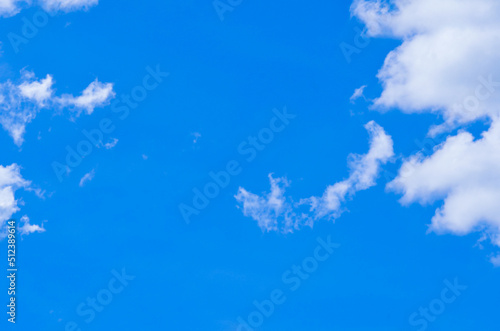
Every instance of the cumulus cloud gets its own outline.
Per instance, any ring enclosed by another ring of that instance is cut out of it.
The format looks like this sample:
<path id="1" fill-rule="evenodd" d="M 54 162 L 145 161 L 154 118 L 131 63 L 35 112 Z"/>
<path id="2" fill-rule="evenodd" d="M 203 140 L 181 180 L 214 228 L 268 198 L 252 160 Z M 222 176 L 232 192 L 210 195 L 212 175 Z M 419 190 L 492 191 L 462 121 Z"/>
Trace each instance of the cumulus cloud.
<path id="1" fill-rule="evenodd" d="M 34 74 L 30 72 L 25 72 L 24 81 L 18 86 L 20 91 L 21 96 L 38 104 L 39 107 L 44 107 L 47 100 L 51 98 L 54 92 L 52 88 L 53 82 L 53 78 L 51 75 L 47 75 L 46 78 L 39 81 L 35 80 L 31 80 L 34 78 Z"/>
<path id="2" fill-rule="evenodd" d="M 5 167 L 0 164 L 0 227 L 4 227 L 3 226 L 6 220 L 10 219 L 13 214 L 19 211 L 18 202 L 15 198 L 15 191 L 21 188 L 25 188 L 29 187 L 31 183 L 23 178 L 20 173 L 20 168 L 17 164 L 13 164 Z"/>
<path id="3" fill-rule="evenodd" d="M 33 233 L 39 232 L 40 233 L 45 232 L 43 225 L 41 226 L 33 224 L 30 224 L 30 219 L 29 219 L 26 215 L 22 216 L 17 227 L 17 229 L 22 237 L 22 235 L 27 235 Z"/>
<path id="4" fill-rule="evenodd" d="M 333 220 L 340 216 L 343 204 L 347 198 L 352 198 L 357 191 L 365 190 L 374 186 L 382 165 L 388 162 L 393 156 L 393 142 L 390 136 L 386 134 L 382 127 L 373 121 L 365 125 L 370 137 L 370 147 L 368 153 L 362 155 L 352 154 L 349 157 L 350 176 L 344 180 L 328 187 L 321 197 L 313 197 L 302 199 L 297 203 L 293 203 L 293 199 L 285 196 L 285 190 L 291 184 L 284 178 L 274 178 L 270 174 L 271 191 L 263 196 L 256 195 L 240 187 L 235 199 L 242 205 L 244 215 L 255 219 L 262 230 L 267 231 L 291 232 L 301 226 L 312 226 L 314 222 L 323 218 Z M 302 206 L 309 206 L 307 211 L 299 211 Z"/>
<path id="5" fill-rule="evenodd" d="M 26 129 L 26 125 L 32 121 L 40 110 L 49 108 L 56 109 L 62 109 L 66 107 L 72 109 L 77 116 L 83 111 L 90 115 L 96 107 L 106 106 L 115 95 L 112 83 L 103 84 L 96 80 L 93 82 L 77 97 L 67 94 L 57 97 L 53 88 L 54 82 L 53 77 L 49 75 L 42 79 L 37 79 L 33 72 L 21 71 L 21 77 L 17 83 L 10 80 L 0 84 L 0 124 L 9 134 L 13 139 L 16 145 L 21 146 L 24 140 L 24 136 Z"/>
<path id="6" fill-rule="evenodd" d="M 496 64 L 500 54 L 500 20 L 500 2 L 493 0 L 418 0 L 370 1 L 362 0 L 354 2 L 351 8 L 352 14 L 365 23 L 368 35 L 398 38 L 402 40 L 402 44 L 388 55 L 378 76 L 383 86 L 383 92 L 374 102 L 374 106 L 381 109 L 397 108 L 408 113 L 431 112 L 442 115 L 444 119 L 444 124 L 430 132 L 434 134 L 475 120 L 494 117 L 500 115 L 500 93 L 494 93 L 500 85 L 500 67 Z"/>
<path id="7" fill-rule="evenodd" d="M 31 182 L 24 179 L 20 173 L 21 167 L 17 164 L 13 164 L 8 166 L 4 166 L 0 165 L 0 239 L 6 236 L 6 222 L 12 218 L 12 216 L 20 210 L 19 206 L 21 202 L 15 199 L 15 194 L 18 189 L 33 190 L 31 187 Z M 37 225 L 30 224 L 27 216 L 23 216 L 18 224 L 21 234 L 28 234 L 34 232 L 43 232 L 44 230 Z"/>
<path id="8" fill-rule="evenodd" d="M 500 246 L 500 158 L 500 67 L 496 64 L 500 54 L 500 2 L 493 0 L 408 0 L 378 1 L 356 0 L 350 11 L 366 25 L 368 35 L 375 37 L 388 37 L 401 39 L 401 45 L 389 53 L 378 75 L 383 87 L 382 93 L 374 102 L 374 107 L 380 109 L 396 108 L 407 113 L 433 112 L 444 119 L 442 124 L 430 128 L 429 135 L 436 135 L 478 120 L 484 121 L 492 126 L 482 134 L 481 139 L 476 139 L 463 129 L 436 148 L 431 156 L 425 157 L 421 154 L 413 155 L 405 160 L 396 179 L 388 184 L 388 189 L 402 194 L 401 203 L 408 204 L 416 202 L 426 204 L 442 201 L 431 222 L 430 230 L 439 233 L 445 232 L 462 235 L 479 230 L 496 245 Z M 495 257 L 492 262 L 499 261 Z"/>
<path id="9" fill-rule="evenodd" d="M 476 230 L 484 230 L 493 235 L 493 241 L 500 246 L 500 121 L 495 121 L 489 130 L 483 133 L 482 138 L 475 140 L 469 132 L 461 132 L 455 136 L 450 137 L 430 156 L 425 158 L 418 154 L 411 157 L 405 161 L 397 178 L 387 185 L 389 189 L 402 194 L 401 202 L 406 205 L 415 202 L 427 204 L 440 200 L 444 201 L 443 205 L 436 210 L 430 229 L 439 233 L 450 232 L 459 235 L 464 235 Z"/>
<path id="10" fill-rule="evenodd" d="M 0 0 L 0 16 L 5 17 L 10 17 L 15 15 L 20 12 L 23 8 L 27 8 L 33 4 L 41 6 L 44 10 L 52 12 L 62 11 L 63 12 L 68 12 L 80 10 L 88 10 L 89 8 L 98 4 L 98 0 L 28 0 Z"/>

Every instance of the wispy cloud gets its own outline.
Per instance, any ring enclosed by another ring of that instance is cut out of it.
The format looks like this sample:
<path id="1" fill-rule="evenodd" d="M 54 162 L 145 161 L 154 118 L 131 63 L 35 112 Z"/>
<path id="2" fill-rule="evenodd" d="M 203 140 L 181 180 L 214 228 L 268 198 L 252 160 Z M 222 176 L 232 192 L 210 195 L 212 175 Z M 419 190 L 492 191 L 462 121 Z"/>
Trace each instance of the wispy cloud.
<path id="1" fill-rule="evenodd" d="M 350 154 L 349 161 L 350 174 L 347 179 L 329 186 L 321 197 L 312 197 L 301 201 L 310 205 L 314 221 L 323 218 L 336 219 L 341 213 L 341 207 L 347 197 L 352 197 L 356 192 L 367 189 L 375 185 L 375 181 L 379 174 L 382 165 L 387 163 L 394 155 L 392 138 L 386 134 L 383 128 L 373 121 L 365 124 L 365 129 L 368 131 L 370 139 L 370 147 L 368 153 L 363 155 Z"/>
<path id="2" fill-rule="evenodd" d="M 240 187 L 235 197 L 242 207 L 244 215 L 253 218 L 261 229 L 265 231 L 277 231 L 287 233 L 304 226 L 312 226 L 315 221 L 322 219 L 334 220 L 342 214 L 342 206 L 348 198 L 352 198 L 357 191 L 365 190 L 374 186 L 382 165 L 386 163 L 394 156 L 392 139 L 379 125 L 372 121 L 365 125 L 370 137 L 370 148 L 367 154 L 361 155 L 350 155 L 349 160 L 350 175 L 347 179 L 327 187 L 322 196 L 303 199 L 296 203 L 290 198 L 285 196 L 285 190 L 291 183 L 284 178 L 275 178 L 270 174 L 271 191 L 261 196 L 252 193 Z M 300 211 L 300 206 L 309 206 L 309 211 Z"/>
<path id="3" fill-rule="evenodd" d="M 197 132 L 193 132 L 195 133 L 192 133 L 193 138 L 194 136 L 193 141 L 194 145 L 195 144 L 197 143 L 199 138 L 201 138 L 201 134 Z"/>
<path id="4" fill-rule="evenodd" d="M 242 206 L 244 215 L 257 221 L 258 226 L 264 231 L 272 231 L 289 232 L 296 228 L 298 228 L 299 224 L 291 202 L 284 196 L 285 190 L 290 184 L 285 178 L 273 178 L 272 174 L 268 175 L 271 186 L 271 191 L 267 194 L 261 196 L 252 193 L 240 187 L 235 198 Z"/>
<path id="5" fill-rule="evenodd" d="M 109 143 L 104 144 L 104 146 L 106 149 L 110 149 L 114 148 L 117 144 L 119 140 L 117 138 L 113 138 L 112 141 L 108 142 Z"/>
<path id="6" fill-rule="evenodd" d="M 81 10 L 88 10 L 89 8 L 98 4 L 98 0 L 39 0 L 34 2 L 31 0 L 0 0 L 0 16 L 7 17 L 13 16 L 20 12 L 24 8 L 26 8 L 30 6 L 34 3 L 42 6 L 45 10 L 53 12 L 58 11 L 68 12 L 72 11 Z"/>
<path id="7" fill-rule="evenodd" d="M 364 96 L 364 91 L 367 86 L 368 85 L 364 85 L 356 89 L 355 90 L 353 94 L 350 98 L 350 102 L 353 103 L 355 103 L 356 100 L 362 97 L 362 98 L 366 98 Z"/>
<path id="8" fill-rule="evenodd" d="M 78 10 L 87 10 L 91 7 L 97 5 L 99 0 L 41 0 L 41 3 L 44 8 L 49 11 L 61 11 L 68 12 Z"/>
<path id="9" fill-rule="evenodd" d="M 79 183 L 79 186 L 82 187 L 88 182 L 89 182 L 94 178 L 95 174 L 95 168 L 88 173 L 84 175 L 81 179 Z"/>

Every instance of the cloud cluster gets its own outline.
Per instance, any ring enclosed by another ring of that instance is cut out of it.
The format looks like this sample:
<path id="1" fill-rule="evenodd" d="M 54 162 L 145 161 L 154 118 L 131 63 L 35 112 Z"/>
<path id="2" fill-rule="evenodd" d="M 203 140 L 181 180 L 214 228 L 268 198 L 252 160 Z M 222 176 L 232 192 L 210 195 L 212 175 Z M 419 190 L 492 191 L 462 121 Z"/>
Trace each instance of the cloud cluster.
<path id="1" fill-rule="evenodd" d="M 13 16 L 17 14 L 24 8 L 26 8 L 34 4 L 41 6 L 44 10 L 54 12 L 60 11 L 65 12 L 80 10 L 88 10 L 89 8 L 98 4 L 98 0 L 34 0 L 36 1 L 28 0 L 0 0 L 0 16 L 5 17 L 9 17 Z"/>
<path id="2" fill-rule="evenodd" d="M 311 226 L 317 221 L 324 218 L 334 220 L 342 214 L 342 206 L 347 198 L 352 198 L 356 192 L 367 189 L 375 185 L 376 179 L 380 173 L 381 165 L 387 163 L 394 154 L 393 149 L 393 142 L 390 136 L 386 134 L 382 127 L 373 121 L 365 125 L 370 137 L 370 147 L 368 153 L 361 155 L 349 155 L 349 163 L 350 173 L 349 177 L 328 187 L 321 197 L 313 197 L 302 199 L 297 203 L 293 203 L 293 199 L 285 196 L 285 190 L 291 184 L 284 178 L 274 178 L 270 174 L 271 192 L 262 196 L 254 194 L 240 187 L 235 199 L 242 205 L 244 215 L 253 218 L 263 231 L 276 231 L 287 233 L 299 228 L 304 225 Z M 308 206 L 308 210 L 304 212 L 299 212 L 300 206 Z"/>
<path id="3" fill-rule="evenodd" d="M 19 82 L 13 82 L 9 80 L 0 84 L 0 126 L 9 133 L 16 145 L 21 146 L 23 142 L 27 124 L 31 122 L 42 109 L 49 109 L 60 110 L 64 108 L 70 108 L 75 116 L 79 116 L 82 111 L 91 114 L 95 108 L 105 106 L 114 95 L 113 85 L 109 83 L 101 83 L 97 79 L 93 82 L 77 97 L 67 93 L 57 97 L 53 88 L 54 81 L 52 76 L 48 75 L 42 79 L 37 79 L 32 72 L 22 71 Z M 16 164 L 5 167 L 0 165 L 0 238 L 5 236 L 4 223 L 15 213 L 19 211 L 18 202 L 14 196 L 15 191 L 21 188 L 31 190 L 29 181 L 24 180 L 20 174 L 20 167 Z M 61 12 L 69 12 L 79 10 L 87 10 L 91 7 L 97 5 L 99 0 L 0 0 L 0 17 L 10 17 L 16 15 L 23 9 L 35 5 L 41 6 L 44 10 L 52 13 Z M 46 231 L 43 227 L 30 224 L 28 216 L 23 216 L 18 226 L 20 235 Z M 117 140 L 106 145 L 106 148 L 113 148 Z"/>
<path id="4" fill-rule="evenodd" d="M 84 90 L 80 96 L 74 96 L 70 94 L 64 94 L 61 96 L 56 96 L 53 87 L 54 81 L 52 76 L 48 75 L 42 79 L 37 79 L 33 72 L 22 71 L 20 81 L 16 83 L 9 80 L 0 84 L 0 124 L 12 137 L 16 145 L 20 146 L 23 143 L 26 125 L 32 121 L 40 110 L 49 108 L 58 109 L 69 108 L 77 116 L 83 111 L 90 115 L 96 107 L 101 107 L 108 104 L 111 98 L 115 96 L 112 83 L 101 83 L 97 79 L 93 82 Z"/>
<path id="5" fill-rule="evenodd" d="M 425 204 L 443 200 L 443 205 L 436 210 L 430 230 L 464 235 L 477 230 L 483 231 L 496 245 L 500 246 L 500 73 L 500 67 L 497 63 L 500 53 L 500 2 L 493 0 L 413 0 L 373 1 L 359 0 L 354 2 L 351 8 L 352 13 L 366 25 L 368 35 L 401 39 L 402 44 L 388 54 L 378 75 L 383 87 L 383 92 L 374 102 L 374 108 L 385 109 L 395 108 L 408 113 L 433 112 L 443 117 L 443 124 L 430 128 L 429 134 L 433 136 L 481 119 L 492 126 L 477 140 L 468 132 L 461 130 L 435 149 L 434 154 L 426 158 L 420 154 L 409 157 L 404 163 L 401 169 L 411 168 L 411 173 L 401 170 L 397 178 L 388 185 L 389 189 L 403 194 L 401 201 L 404 205 L 415 202 Z"/>

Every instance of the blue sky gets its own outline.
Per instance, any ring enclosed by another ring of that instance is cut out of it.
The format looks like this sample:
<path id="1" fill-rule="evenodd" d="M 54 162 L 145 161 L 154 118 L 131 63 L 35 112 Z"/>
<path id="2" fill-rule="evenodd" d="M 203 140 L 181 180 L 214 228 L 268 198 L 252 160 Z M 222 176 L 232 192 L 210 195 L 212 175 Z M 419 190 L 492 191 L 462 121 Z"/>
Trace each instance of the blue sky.
<path id="1" fill-rule="evenodd" d="M 0 189 L 12 188 L 16 203 L 5 190 L 0 215 L 26 221 L 18 234 L 17 326 L 3 318 L 0 323 L 5 330 L 319 330 L 497 330 L 500 299 L 498 240 L 498 158 L 495 126 L 499 99 L 495 92 L 465 116 L 454 112 L 455 97 L 465 101 L 477 84 L 500 71 L 494 61 L 500 49 L 494 39 L 499 11 L 493 0 L 481 0 L 476 14 L 474 2 L 465 0 L 461 11 L 447 13 L 427 0 L 394 3 L 400 10 L 388 14 L 374 1 L 299 2 L 237 1 L 220 17 L 211 1 L 75 1 L 40 1 L 3 10 L 0 61 L 0 81 L 3 99 L 1 110 Z M 227 172 L 228 165 L 238 171 L 186 223 L 179 206 L 193 207 L 194 190 L 215 182 L 209 173 Z M 240 147 L 270 128 L 270 121 L 284 110 L 293 115 L 251 159 Z M 333 209 L 325 193 L 329 185 L 346 183 L 346 194 L 334 195 L 340 206 Z M 293 267 L 305 264 L 318 263 L 299 283 L 289 283 Z M 269 175 L 290 185 L 277 191 L 278 209 L 272 209 Z M 71 166 L 65 161 L 69 151 L 90 146 L 91 152 Z M 36 17 L 48 18 L 28 39 L 22 29 Z M 401 167 L 420 151 L 408 176 L 401 175 Z M 261 313 L 254 303 L 273 302 L 273 313 Z M 144 98 L 126 103 L 124 96 L 145 92 Z M 97 297 L 107 303 L 93 309 L 87 300 Z M 25 127 L 25 134 L 15 136 L 12 123 Z M 331 253 L 318 242 L 338 243 Z M 366 85 L 359 98 L 349 100 L 356 89 Z M 22 44 L 12 43 L 12 33 L 25 38 Z M 357 48 L 347 59 L 343 51 L 346 46 Z M 83 132 L 97 132 L 95 145 Z M 52 81 L 49 89 L 40 85 L 48 76 Z M 320 205 L 314 212 L 311 200 L 315 196 Z M 292 228 L 281 227 L 287 219 L 292 219 Z M 377 126 L 370 137 L 367 122 Z M 399 50 L 392 59 L 385 59 L 395 48 Z M 242 188 L 249 195 L 235 199 Z M 468 34 L 455 31 L 463 24 Z M 373 141 L 384 137 L 382 148 Z M 476 202 L 463 192 L 473 192 Z M 320 262 L 317 253 L 329 256 Z M 365 179 L 367 168 L 375 172 Z"/>

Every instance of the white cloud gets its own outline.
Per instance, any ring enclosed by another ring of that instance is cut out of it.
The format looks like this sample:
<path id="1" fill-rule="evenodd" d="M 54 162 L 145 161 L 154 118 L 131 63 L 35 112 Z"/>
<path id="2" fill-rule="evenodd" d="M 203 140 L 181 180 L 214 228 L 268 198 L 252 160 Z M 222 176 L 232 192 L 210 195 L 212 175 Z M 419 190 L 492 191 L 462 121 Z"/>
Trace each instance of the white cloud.
<path id="1" fill-rule="evenodd" d="M 20 202 L 15 197 L 15 192 L 20 189 L 32 190 L 30 187 L 31 183 L 23 178 L 20 173 L 20 166 L 16 164 L 14 164 L 7 166 L 0 165 L 0 238 L 5 237 L 5 229 L 6 221 L 12 218 L 12 216 L 20 210 L 19 206 Z M 24 222 L 22 217 L 21 222 L 25 226 L 27 223 L 26 231 L 31 230 L 35 230 L 37 226 Z"/>
<path id="2" fill-rule="evenodd" d="M 0 0 L 0 16 L 7 17 L 13 16 L 19 12 L 22 8 L 22 6 L 28 3 L 27 1 L 21 0 Z"/>
<path id="3" fill-rule="evenodd" d="M 314 222 L 320 219 L 334 219 L 340 216 L 342 205 L 348 197 L 352 197 L 357 191 L 365 190 L 375 185 L 375 181 L 379 174 L 382 165 L 389 161 L 394 154 L 392 140 L 379 125 L 372 121 L 364 125 L 370 136 L 370 148 L 367 154 L 361 155 L 349 155 L 350 176 L 345 180 L 329 186 L 321 197 L 314 197 L 302 199 L 298 203 L 294 203 L 292 199 L 285 196 L 285 189 L 291 184 L 284 178 L 274 178 L 270 174 L 271 192 L 262 196 L 256 195 L 240 187 L 236 199 L 243 207 L 243 214 L 254 219 L 262 230 L 269 231 L 290 232 L 303 226 L 312 226 Z M 309 205 L 309 211 L 299 213 L 298 209 L 304 205 Z"/>
<path id="4" fill-rule="evenodd" d="M 311 205 L 312 219 L 317 220 L 323 218 L 335 219 L 340 215 L 342 203 L 344 203 L 347 197 L 351 197 L 358 191 L 365 190 L 375 185 L 375 181 L 380 173 L 381 166 L 389 161 L 394 155 L 392 138 L 386 134 L 383 128 L 373 121 L 364 125 L 370 136 L 370 148 L 367 154 L 361 155 L 350 155 L 349 160 L 350 176 L 345 180 L 328 186 L 324 193 L 321 197 L 312 197 L 308 199 L 304 199 L 301 203 L 306 203 Z"/>
<path id="5" fill-rule="evenodd" d="M 104 147 L 107 149 L 111 149 L 114 148 L 117 144 L 119 140 L 115 138 L 113 138 L 112 141 L 105 144 L 104 143 Z"/>
<path id="6" fill-rule="evenodd" d="M 495 121 L 488 132 L 484 132 L 482 138 L 477 140 L 468 132 L 461 132 L 455 136 L 449 138 L 430 156 L 425 158 L 418 154 L 411 157 L 404 163 L 397 178 L 388 185 L 388 189 L 404 194 L 401 201 L 404 205 L 416 202 L 423 204 L 429 204 L 439 200 L 444 200 L 443 205 L 436 210 L 430 229 L 439 233 L 450 232 L 459 235 L 464 235 L 473 231 L 484 230 L 493 235 L 493 241 L 500 246 L 500 121 Z"/>
<path id="7" fill-rule="evenodd" d="M 17 164 L 13 164 L 5 167 L 0 165 L 0 226 L 7 220 L 16 212 L 19 210 L 17 203 L 14 196 L 15 191 L 21 188 L 26 188 L 30 186 L 30 182 L 23 179 L 20 173 L 20 168 Z"/>
<path id="8" fill-rule="evenodd" d="M 27 102 L 28 100 L 21 95 L 19 87 L 13 84 L 9 80 L 5 83 L 0 84 L 0 124 L 10 135 L 13 139 L 16 145 L 20 146 L 23 143 L 26 124 L 30 122 L 36 115 L 38 111 L 38 107 L 34 103 Z"/>
<path id="9" fill-rule="evenodd" d="M 45 102 L 51 98 L 54 92 L 52 88 L 53 83 L 53 79 L 51 75 L 47 75 L 46 78 L 39 81 L 29 81 L 35 75 L 32 73 L 25 73 L 25 80 L 18 86 L 20 91 L 21 96 L 22 96 L 37 103 L 39 107 L 45 107 Z"/>
<path id="10" fill-rule="evenodd" d="M 196 144 L 197 143 L 199 138 L 201 138 L 201 134 L 197 132 L 193 132 L 195 133 L 192 133 L 193 138 L 194 136 L 193 143 L 194 144 Z"/>
<path id="11" fill-rule="evenodd" d="M 79 183 L 79 186 L 82 187 L 86 184 L 85 183 L 90 181 L 94 178 L 95 174 L 95 170 L 93 168 L 93 170 L 86 174 L 82 177 Z"/>
<path id="12" fill-rule="evenodd" d="M 80 10 L 87 10 L 92 7 L 98 4 L 98 0 L 30 0 L 0 0 L 0 16 L 6 17 L 10 17 L 15 15 L 19 13 L 22 9 L 31 6 L 32 4 L 39 5 L 46 11 L 55 12 L 60 11 L 64 12 L 68 12 Z"/>
<path id="13" fill-rule="evenodd" d="M 93 82 L 83 91 L 81 96 L 77 97 L 70 95 L 64 95 L 60 97 L 55 96 L 53 88 L 54 81 L 52 76 L 48 75 L 43 79 L 38 80 L 32 72 L 22 71 L 20 81 L 15 83 L 9 80 L 0 84 L 0 124 L 10 135 L 13 139 L 16 145 L 21 146 L 23 142 L 27 124 L 33 120 L 41 109 L 53 108 L 58 109 L 69 107 L 74 110 L 77 117 L 84 109 L 87 114 L 91 114 L 96 107 L 101 107 L 107 105 L 110 99 L 114 97 L 113 85 L 110 83 L 101 83 L 96 80 Z"/>
<path id="14" fill-rule="evenodd" d="M 73 107 L 77 109 L 82 109 L 86 110 L 87 114 L 92 114 L 92 113 L 96 107 L 101 107 L 108 104 L 110 100 L 115 96 L 113 89 L 113 84 L 109 83 L 100 83 L 97 79 L 89 85 L 82 93 L 79 97 L 75 97 L 69 94 L 62 95 L 57 101 L 61 106 L 66 107 Z"/>
<path id="15" fill-rule="evenodd" d="M 46 10 L 51 11 L 62 11 L 66 12 L 78 10 L 87 10 L 91 7 L 97 5 L 99 0 L 41 0 L 42 5 Z"/>
<path id="16" fill-rule="evenodd" d="M 18 224 L 17 229 L 18 230 L 20 235 L 26 235 L 37 232 L 41 233 L 46 231 L 43 226 L 36 225 L 34 224 L 30 224 L 30 219 L 25 215 L 23 216 L 22 216 Z"/>
<path id="17" fill-rule="evenodd" d="M 365 98 L 364 95 L 364 91 L 367 86 L 365 85 L 362 86 L 356 89 L 355 90 L 353 94 L 350 98 L 350 102 L 353 103 L 358 99 L 362 97 Z"/>
<path id="18" fill-rule="evenodd" d="M 271 185 L 271 191 L 262 197 L 252 193 L 240 187 L 235 198 L 243 207 L 243 215 L 250 217 L 257 221 L 259 227 L 264 231 L 280 231 L 285 233 L 291 231 L 298 226 L 297 219 L 292 206 L 284 195 L 286 187 L 289 187 L 289 182 L 284 178 L 273 178 L 271 173 L 268 175 Z"/>
<path id="19" fill-rule="evenodd" d="M 494 117 L 500 115 L 500 93 L 494 93 L 500 84 L 484 83 L 489 80 L 500 81 L 500 68 L 497 64 L 500 53 L 500 19 L 500 2 L 493 0 L 444 0 L 440 1 L 428 0 L 394 0 L 390 5 L 381 1 L 355 1 L 351 9 L 352 13 L 367 25 L 367 35 L 395 37 L 402 40 L 402 45 L 389 53 L 378 75 L 384 88 L 382 94 L 374 102 L 375 107 L 382 109 L 397 108 L 407 113 L 432 112 L 442 114 L 446 124 L 431 133 L 437 133 L 455 126 L 483 118 Z"/>
<path id="20" fill-rule="evenodd" d="M 492 257 L 491 256 L 490 262 L 496 267 L 500 267 L 500 254 L 497 255 Z"/>

